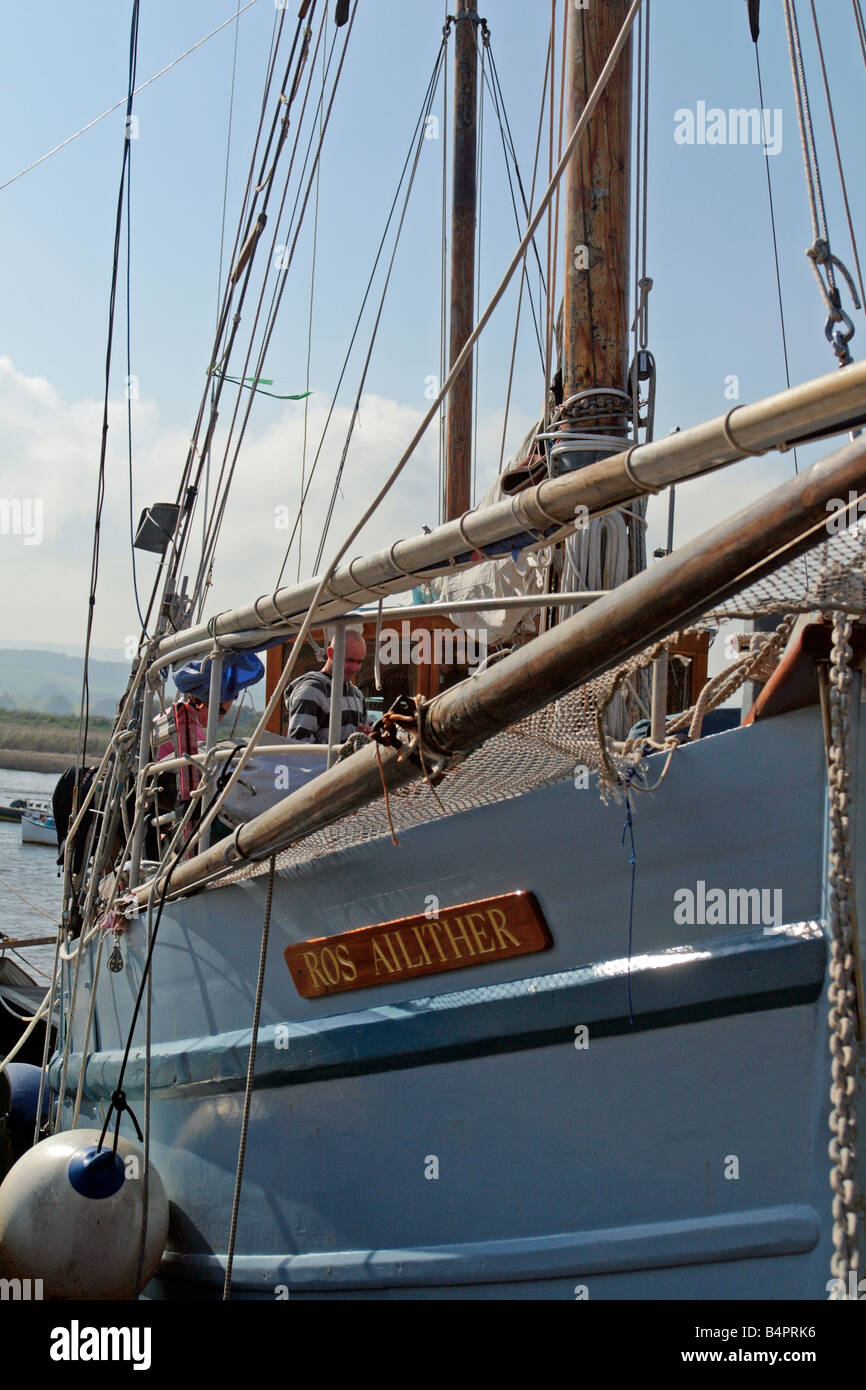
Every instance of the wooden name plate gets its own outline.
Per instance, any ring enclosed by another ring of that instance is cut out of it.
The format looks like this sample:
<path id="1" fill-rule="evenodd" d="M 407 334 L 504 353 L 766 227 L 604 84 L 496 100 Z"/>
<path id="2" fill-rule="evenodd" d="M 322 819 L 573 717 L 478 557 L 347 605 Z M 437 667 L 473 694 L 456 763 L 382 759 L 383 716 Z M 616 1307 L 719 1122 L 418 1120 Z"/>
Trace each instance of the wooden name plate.
<path id="1" fill-rule="evenodd" d="M 553 941 L 533 894 L 522 891 L 443 909 L 436 918 L 421 914 L 290 945 L 284 954 L 298 993 L 305 998 L 314 998 L 497 961 L 548 949 Z"/>

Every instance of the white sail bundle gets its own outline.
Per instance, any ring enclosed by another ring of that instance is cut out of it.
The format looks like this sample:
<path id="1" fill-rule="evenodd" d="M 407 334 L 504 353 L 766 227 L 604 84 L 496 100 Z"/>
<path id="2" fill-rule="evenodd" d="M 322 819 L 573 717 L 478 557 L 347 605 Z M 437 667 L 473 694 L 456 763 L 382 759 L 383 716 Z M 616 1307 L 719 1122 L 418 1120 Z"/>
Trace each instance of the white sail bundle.
<path id="1" fill-rule="evenodd" d="M 477 599 L 491 600 L 502 597 L 534 597 L 544 595 L 551 556 L 550 548 L 544 545 L 503 559 L 484 560 L 468 569 L 444 576 L 434 588 L 439 602 L 465 603 Z M 484 631 L 490 644 L 505 641 L 534 620 L 531 610 L 504 607 L 477 611 L 459 610 L 450 615 L 455 623 L 466 631 Z M 488 490 L 479 504 L 480 511 L 507 499 L 500 476 Z"/>

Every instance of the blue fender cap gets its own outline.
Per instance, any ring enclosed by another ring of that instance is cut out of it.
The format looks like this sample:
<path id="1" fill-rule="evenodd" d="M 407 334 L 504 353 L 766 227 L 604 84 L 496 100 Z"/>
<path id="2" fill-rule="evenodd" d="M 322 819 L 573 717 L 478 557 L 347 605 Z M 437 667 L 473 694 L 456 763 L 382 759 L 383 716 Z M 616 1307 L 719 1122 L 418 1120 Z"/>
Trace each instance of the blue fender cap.
<path id="1" fill-rule="evenodd" d="M 103 1199 L 114 1195 L 123 1185 L 125 1178 L 124 1160 L 109 1147 L 100 1148 L 96 1145 L 89 1145 L 78 1150 L 69 1161 L 68 1178 L 74 1189 L 83 1196 L 92 1199 Z"/>

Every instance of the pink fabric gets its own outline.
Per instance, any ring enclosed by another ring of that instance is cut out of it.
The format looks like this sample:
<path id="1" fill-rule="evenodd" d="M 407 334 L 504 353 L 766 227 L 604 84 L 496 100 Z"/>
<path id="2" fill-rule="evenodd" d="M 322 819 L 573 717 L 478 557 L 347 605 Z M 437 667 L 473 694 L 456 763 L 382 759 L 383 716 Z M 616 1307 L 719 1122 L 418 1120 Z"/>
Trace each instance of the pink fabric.
<path id="1" fill-rule="evenodd" d="M 196 711 L 185 701 L 177 701 L 173 707 L 177 733 L 175 739 L 165 741 L 157 748 L 157 762 L 168 757 L 184 755 L 198 752 L 198 744 L 206 740 L 206 728 L 199 722 Z M 179 771 L 179 789 L 181 799 L 187 799 L 190 793 L 199 783 L 201 773 L 185 766 Z"/>

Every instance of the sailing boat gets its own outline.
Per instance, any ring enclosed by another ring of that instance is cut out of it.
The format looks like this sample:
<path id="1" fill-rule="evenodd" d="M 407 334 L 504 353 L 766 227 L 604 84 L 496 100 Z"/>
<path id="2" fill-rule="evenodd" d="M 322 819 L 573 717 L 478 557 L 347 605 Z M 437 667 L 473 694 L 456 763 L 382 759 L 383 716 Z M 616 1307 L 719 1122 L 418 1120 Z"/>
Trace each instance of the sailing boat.
<path id="1" fill-rule="evenodd" d="M 630 42 L 641 0 L 569 9 L 567 144 L 511 265 L 517 270 L 564 175 L 566 275 L 560 387 L 495 502 L 470 513 L 466 488 L 472 346 L 489 314 L 471 329 L 472 120 L 457 122 L 454 250 L 463 245 L 450 323 L 448 517 L 436 530 L 346 563 L 343 551 L 325 572 L 204 622 L 194 620 L 176 565 L 190 521 L 187 486 L 214 433 L 216 406 L 189 461 L 163 550 L 160 630 L 141 649 L 109 751 L 77 807 L 65 865 L 64 1030 L 49 1071 L 61 1130 L 142 1123 L 144 1149 L 172 1204 L 172 1227 L 147 1297 L 734 1298 L 819 1299 L 858 1270 L 858 1232 L 853 1142 L 861 1010 L 855 898 L 864 860 L 856 851 L 863 754 L 852 616 L 863 607 L 863 542 L 852 530 L 827 539 L 828 504 L 866 492 L 866 442 L 861 437 L 646 571 L 640 546 L 646 496 L 751 454 L 857 428 L 864 415 L 866 370 L 856 364 L 665 440 L 644 440 L 639 388 L 653 373 L 644 344 L 629 367 L 626 313 Z M 208 845 L 218 811 L 254 756 L 292 757 L 279 739 L 281 699 L 309 633 L 334 624 L 334 690 L 341 690 L 345 625 L 384 621 L 384 598 L 455 574 L 550 551 L 541 591 L 442 600 L 448 613 L 533 612 L 535 631 L 458 684 L 394 702 L 372 740 L 338 758 L 331 738 L 324 772 Z M 202 754 L 177 752 L 203 779 L 171 818 L 159 861 L 148 859 L 147 821 L 159 821 L 153 724 L 160 672 L 189 659 L 210 660 L 210 714 Z M 666 686 L 684 656 L 696 669 L 708 629 L 733 616 L 788 615 L 724 674 L 729 683 L 767 677 L 741 727 L 702 738 L 702 721 L 725 687 L 701 679 L 672 718 Z M 220 748 L 214 712 L 233 652 L 271 649 L 268 705 L 256 743 Z M 567 583 L 581 561 L 569 538 L 613 514 L 626 526 L 630 578 L 601 595 Z M 462 0 L 454 17 L 458 111 L 472 108 L 479 16 Z M 219 328 L 230 346 L 232 302 L 265 226 L 253 207 L 233 268 Z M 617 739 L 611 711 L 634 713 L 653 674 L 650 730 Z M 134 756 L 137 798 L 130 818 L 125 794 Z M 297 43 L 309 44 L 310 5 L 303 4 Z M 76 869 L 71 846 L 86 833 L 87 851 Z M 599 159 L 611 184 L 597 197 Z"/>

